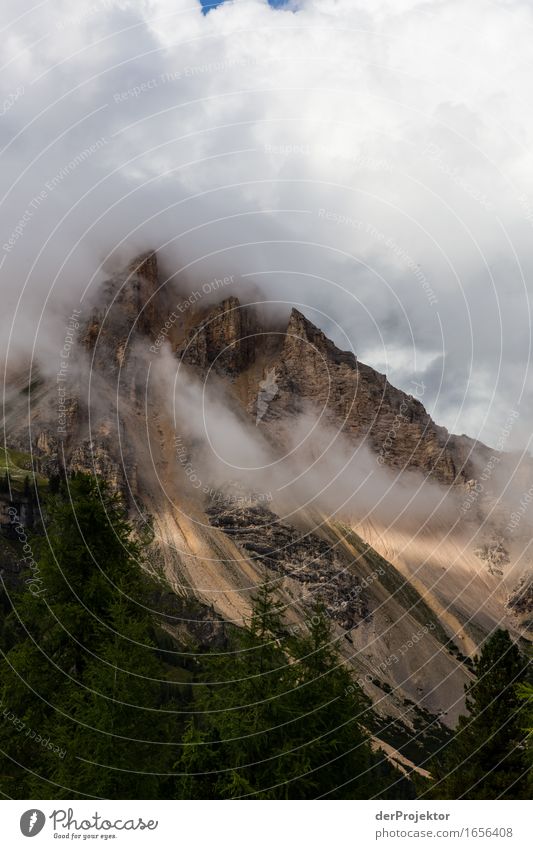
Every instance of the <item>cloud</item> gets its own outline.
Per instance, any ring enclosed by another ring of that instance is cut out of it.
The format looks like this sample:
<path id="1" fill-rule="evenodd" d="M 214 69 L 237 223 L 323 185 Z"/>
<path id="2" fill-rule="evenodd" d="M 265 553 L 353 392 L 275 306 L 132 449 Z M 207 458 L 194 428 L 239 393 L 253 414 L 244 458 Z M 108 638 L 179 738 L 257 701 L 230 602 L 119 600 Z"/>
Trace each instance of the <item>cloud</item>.
<path id="1" fill-rule="evenodd" d="M 178 363 L 166 344 L 152 365 L 151 381 L 157 397 L 165 400 L 168 414 L 173 423 L 174 461 L 185 483 L 183 491 L 208 503 L 222 496 L 248 498 L 251 494 L 272 502 L 274 510 L 291 521 L 302 511 L 314 516 L 314 521 L 323 521 L 328 517 L 349 519 L 356 515 L 361 522 L 372 516 L 373 521 L 414 531 L 422 524 L 446 519 L 451 526 L 458 517 L 458 504 L 455 494 L 426 479 L 420 472 L 388 468 L 377 461 L 376 456 L 363 441 L 355 445 L 339 430 L 317 420 L 315 410 L 301 412 L 282 424 L 277 432 L 276 448 L 260 431 L 228 391 L 228 387 L 212 373 L 204 382 L 188 366 Z M 136 459 L 148 479 L 153 458 L 142 452 Z M 147 352 L 138 351 L 141 362 Z"/>
<path id="2" fill-rule="evenodd" d="M 0 108 L 2 158 L 0 271 L 3 302 L 0 353 L 15 357 L 35 345 L 40 353 L 60 348 L 65 319 L 102 280 L 102 262 L 150 247 L 158 249 L 166 264 L 195 285 L 198 280 L 235 273 L 243 300 L 259 283 L 266 299 L 297 303 L 345 348 L 345 333 L 361 358 L 387 371 L 392 382 L 406 387 L 415 374 L 427 383 L 425 402 L 441 423 L 494 443 L 510 409 L 521 410 L 512 444 L 527 444 L 531 417 L 530 337 L 531 239 L 533 220 L 532 115 L 528 107 L 533 11 L 529 3 L 429 0 L 304 0 L 276 9 L 261 0 L 232 0 L 204 14 L 195 0 L 102 0 L 76 8 L 62 0 L 25 9 L 8 0 L 4 12 L 3 104 Z"/>

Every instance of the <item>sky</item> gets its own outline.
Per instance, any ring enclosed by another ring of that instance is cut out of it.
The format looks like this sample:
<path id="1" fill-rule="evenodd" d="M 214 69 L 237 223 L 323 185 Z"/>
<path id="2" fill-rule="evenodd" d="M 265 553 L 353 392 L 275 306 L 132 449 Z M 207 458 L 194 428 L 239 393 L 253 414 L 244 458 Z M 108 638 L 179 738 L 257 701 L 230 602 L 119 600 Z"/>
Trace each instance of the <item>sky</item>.
<path id="1" fill-rule="evenodd" d="M 200 2 L 205 14 L 211 9 L 219 6 L 228 0 L 200 0 Z M 288 0 L 268 0 L 269 5 L 274 8 L 282 7 L 287 5 Z"/>
<path id="2" fill-rule="evenodd" d="M 531 108 L 533 5 L 519 0 L 300 0 L 275 7 L 264 0 L 231 0 L 206 11 L 197 0 L 98 0 L 78 4 L 5 0 L 2 19 L 2 95 L 0 99 L 0 287 L 0 357 L 12 364 L 22 353 L 57 359 L 65 323 L 73 308 L 84 309 L 105 273 L 142 249 L 157 248 L 165 273 L 177 273 L 181 286 L 234 273 L 244 299 L 260 296 L 284 309 L 293 302 L 344 348 L 349 347 L 404 390 L 423 384 L 423 402 L 439 424 L 498 445 L 511 413 L 518 411 L 503 446 L 514 449 L 529 444 L 533 409 L 530 367 L 533 209 L 533 115 Z"/>

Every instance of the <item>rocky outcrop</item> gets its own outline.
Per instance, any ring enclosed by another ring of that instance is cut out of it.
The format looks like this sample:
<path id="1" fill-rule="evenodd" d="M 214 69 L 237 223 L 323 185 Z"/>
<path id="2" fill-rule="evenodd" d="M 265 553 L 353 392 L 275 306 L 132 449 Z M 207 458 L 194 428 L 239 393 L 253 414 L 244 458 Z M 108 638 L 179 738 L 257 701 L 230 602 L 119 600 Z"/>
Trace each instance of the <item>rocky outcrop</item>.
<path id="1" fill-rule="evenodd" d="M 354 353 L 342 351 L 297 309 L 293 309 L 285 327 L 274 331 L 260 325 L 255 314 L 233 296 L 200 317 L 177 352 L 178 357 L 206 373 L 211 368 L 233 381 L 240 375 L 246 376 L 246 408 L 262 429 L 280 439 L 277 422 L 290 427 L 290 418 L 311 411 L 354 443 L 364 442 L 377 456 L 379 462 L 394 468 L 417 470 L 443 484 L 467 483 L 491 453 L 486 447 L 464 436 L 450 435 L 446 429 L 435 424 L 417 396 L 423 394 L 423 387 L 417 384 L 410 395 L 392 386 L 384 375 L 359 362 Z M 254 371 L 256 361 L 262 367 Z"/>
<path id="2" fill-rule="evenodd" d="M 256 403 L 256 424 L 262 421 L 269 409 L 271 402 L 277 397 L 279 390 L 279 385 L 277 381 L 276 367 L 267 370 L 264 379 L 260 381 L 259 386 Z"/>
<path id="3" fill-rule="evenodd" d="M 210 480 L 210 459 L 202 466 L 205 443 L 188 424 L 186 402 L 173 420 L 181 389 L 169 403 L 167 381 L 147 383 L 147 369 L 162 359 L 162 344 L 176 356 L 193 382 L 216 374 L 215 399 L 229 409 L 247 437 L 270 457 L 284 456 L 303 414 L 326 424 L 354 448 L 364 442 L 378 464 L 419 472 L 445 485 L 465 484 L 460 498 L 472 508 L 463 512 L 478 546 L 485 538 L 476 534 L 488 515 L 494 452 L 465 436 L 454 436 L 435 424 L 421 403 L 422 388 L 414 386 L 411 396 L 391 386 L 387 378 L 337 346 L 296 308 L 285 321 L 269 318 L 229 297 L 212 308 L 201 298 L 182 313 L 159 279 L 156 256 L 149 252 L 104 283 L 91 316 L 80 329 L 80 369 L 70 360 L 61 403 L 65 434 L 58 435 L 58 394 L 55 379 L 41 380 L 32 390 L 30 406 L 21 381 L 3 425 L 11 441 L 48 475 L 65 468 L 99 474 L 123 496 L 140 527 L 150 515 L 155 536 L 147 558 L 150 569 L 165 575 L 174 592 L 204 604 L 204 613 L 186 615 L 189 638 L 200 644 L 224 644 L 223 617 L 238 624 L 249 612 L 249 596 L 265 576 L 277 586 L 291 626 L 304 623 L 314 600 L 322 600 L 343 656 L 368 681 L 379 680 L 436 713 L 449 711 L 446 721 L 455 721 L 467 676 L 462 652 L 449 648 L 455 642 L 472 654 L 480 640 L 504 619 L 508 590 L 500 584 L 519 581 L 520 569 L 502 567 L 500 548 L 491 549 L 482 564 L 460 535 L 451 539 L 447 514 L 419 533 L 416 514 L 411 517 L 414 528 L 378 528 L 376 515 L 360 523 L 355 507 L 344 523 L 302 509 L 290 519 L 283 519 L 274 478 L 262 500 L 250 490 L 267 488 L 251 475 L 228 482 L 226 473 Z M 511 597 L 507 610 L 510 621 L 531 624 L 529 587 Z M 166 629 L 185 628 L 170 597 Z M 198 464 L 201 491 L 192 486 L 184 457 Z M 223 495 L 205 509 L 212 488 Z M 289 488 L 279 498 L 292 499 Z M 530 486 L 525 469 L 523 488 Z"/>
<path id="4" fill-rule="evenodd" d="M 104 438 L 96 441 L 85 439 L 73 449 L 69 459 L 69 469 L 74 472 L 81 472 L 94 474 L 105 480 L 113 491 L 126 495 L 128 490 L 132 485 L 135 473 L 135 467 L 124 468 L 124 464 L 119 462 L 116 455 L 115 441 Z"/>
<path id="5" fill-rule="evenodd" d="M 531 614 L 533 614 L 533 572 L 521 578 L 518 585 L 508 599 L 508 608 L 517 616 L 527 616 L 531 621 Z"/>
<path id="6" fill-rule="evenodd" d="M 156 254 L 150 252 L 141 256 L 103 283 L 90 317 L 80 326 L 77 340 L 73 340 L 68 362 L 61 364 L 61 374 L 57 380 L 42 381 L 33 396 L 29 415 L 27 401 L 21 396 L 9 420 L 10 440 L 20 450 L 29 452 L 39 471 L 47 477 L 69 470 L 100 474 L 116 490 L 127 499 L 137 490 L 136 459 L 132 443 L 137 430 L 137 414 L 142 405 L 147 369 L 147 352 L 154 336 L 167 318 L 171 297 L 160 282 Z"/>
<path id="7" fill-rule="evenodd" d="M 156 336 L 168 317 L 170 306 L 170 298 L 167 290 L 160 282 L 156 255 L 152 251 L 138 257 L 121 272 L 115 274 L 102 285 L 97 305 L 80 333 L 82 344 L 90 356 L 93 365 L 109 377 L 120 370 L 124 370 L 139 338 Z"/>
<path id="8" fill-rule="evenodd" d="M 206 510 L 211 524 L 228 535 L 260 569 L 275 578 L 288 579 L 297 585 L 302 603 L 308 606 L 318 600 L 322 602 L 328 616 L 347 632 L 353 631 L 363 621 L 369 621 L 370 615 L 365 593 L 356 576 L 337 560 L 334 548 L 314 533 L 304 533 L 282 520 L 263 504 L 241 507 L 218 502 Z"/>
<path id="9" fill-rule="evenodd" d="M 209 311 L 189 333 L 177 353 L 182 361 L 206 371 L 211 368 L 218 373 L 233 376 L 243 371 L 255 360 L 255 337 L 257 326 L 251 311 L 241 306 L 237 298 L 230 297 Z"/>
<path id="10" fill-rule="evenodd" d="M 488 572 L 492 575 L 502 576 L 504 573 L 504 568 L 511 562 L 508 550 L 505 546 L 505 539 L 501 536 L 493 535 L 490 539 L 484 542 L 475 549 L 475 553 L 478 558 L 487 565 Z"/>

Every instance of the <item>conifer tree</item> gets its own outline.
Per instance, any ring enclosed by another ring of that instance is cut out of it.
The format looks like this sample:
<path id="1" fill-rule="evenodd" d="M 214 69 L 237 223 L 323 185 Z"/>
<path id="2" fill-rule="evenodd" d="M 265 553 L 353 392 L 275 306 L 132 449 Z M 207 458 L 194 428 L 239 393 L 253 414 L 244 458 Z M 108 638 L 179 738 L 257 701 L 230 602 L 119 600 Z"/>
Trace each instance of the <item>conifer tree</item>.
<path id="1" fill-rule="evenodd" d="M 528 796 L 530 799 L 533 794 L 533 684 L 529 682 L 519 685 L 518 690 L 518 696 L 523 701 L 524 709 L 524 731 L 526 735 L 526 758 L 529 766 L 528 775 Z"/>
<path id="2" fill-rule="evenodd" d="M 0 690 L 5 706 L 24 730 L 13 734 L 13 722 L 0 724 L 0 747 L 6 752 L 0 787 L 8 796 L 52 798 L 81 795 L 133 798 L 157 796 L 161 788 L 157 773 L 168 773 L 172 760 L 170 748 L 181 732 L 176 718 L 182 706 L 179 699 L 168 698 L 167 670 L 157 654 L 155 622 L 145 606 L 150 588 L 140 566 L 142 552 L 127 521 L 121 501 L 102 484 L 86 476 L 75 476 L 47 506 L 47 538 L 30 542 L 38 556 L 15 603 L 12 617 L 18 621 L 18 642 L 5 656 L 0 673 Z M 36 735 L 52 744 L 52 749 L 35 742 Z"/>
<path id="3" fill-rule="evenodd" d="M 428 793 L 435 799 L 472 799 L 525 798 L 527 794 L 527 775 L 528 769 L 525 746 L 526 735 L 524 728 L 525 707 L 518 694 L 518 686 L 526 676 L 527 663 L 506 631 L 499 629 L 490 636 L 483 646 L 480 656 L 475 658 L 474 667 L 476 678 L 466 691 L 466 705 L 469 715 L 460 717 L 454 736 L 444 751 L 432 762 L 430 770 L 434 780 Z"/>
<path id="4" fill-rule="evenodd" d="M 372 754 L 367 736 L 361 725 L 366 707 L 362 694 L 332 646 L 329 622 L 321 605 L 314 608 L 306 637 L 287 633 L 271 587 L 261 586 L 253 602 L 252 614 L 248 626 L 235 635 L 231 654 L 210 661 L 209 680 L 216 683 L 205 684 L 196 700 L 197 714 L 188 731 L 186 750 L 176 765 L 179 775 L 177 797 L 196 797 L 199 792 L 206 798 L 284 798 L 307 799 L 325 796 L 332 798 L 367 798 L 399 780 L 399 774 L 392 768 L 380 769 L 380 759 Z"/>

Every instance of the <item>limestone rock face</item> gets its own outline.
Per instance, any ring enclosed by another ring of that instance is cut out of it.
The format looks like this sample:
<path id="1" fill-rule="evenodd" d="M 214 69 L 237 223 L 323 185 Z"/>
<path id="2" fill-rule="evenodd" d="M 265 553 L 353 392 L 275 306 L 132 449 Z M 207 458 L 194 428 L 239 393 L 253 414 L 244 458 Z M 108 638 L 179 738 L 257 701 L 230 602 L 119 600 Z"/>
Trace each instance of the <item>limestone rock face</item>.
<path id="1" fill-rule="evenodd" d="M 122 464 L 117 456 L 115 448 L 115 441 L 101 437 L 94 440 L 85 439 L 73 449 L 69 459 L 69 469 L 76 472 L 88 472 L 99 476 L 107 482 L 112 490 L 126 494 L 126 479 L 130 488 L 135 479 L 135 465 L 127 461 L 132 460 L 130 456 L 124 457 Z M 124 468 L 125 464 L 129 468 Z"/>
<path id="2" fill-rule="evenodd" d="M 103 284 L 98 303 L 81 333 L 82 342 L 94 365 L 108 374 L 115 373 L 125 367 L 130 356 L 135 342 L 141 337 L 157 336 L 168 315 L 169 299 L 167 290 L 160 283 L 156 254 L 150 252 L 137 258 L 122 272 L 116 274 Z"/>
<path id="3" fill-rule="evenodd" d="M 104 283 L 80 331 L 75 357 L 68 364 L 60 421 L 55 377 L 36 382 L 29 403 L 22 380 L 2 423 L 10 445 L 31 456 L 46 477 L 64 467 L 100 475 L 122 496 L 135 521 L 152 523 L 155 536 L 147 562 L 158 572 L 163 571 L 173 592 L 206 605 L 210 614 L 199 616 L 194 639 L 223 643 L 221 617 L 237 623 L 249 612 L 249 596 L 266 577 L 280 589 L 290 624 L 304 623 L 313 599 L 322 599 L 344 658 L 378 690 L 367 689 L 392 716 L 404 716 L 403 697 L 454 723 L 469 673 L 460 650 L 474 652 L 481 638 L 510 617 L 531 627 L 531 582 L 519 584 L 522 566 L 506 540 L 511 563 L 501 565 L 500 548 L 490 555 L 500 558 L 500 576 L 463 543 L 484 525 L 488 497 L 496 498 L 483 474 L 495 452 L 465 436 L 455 436 L 435 424 L 423 406 L 423 388 L 414 385 L 412 396 L 391 386 L 386 376 L 360 362 L 353 352 L 342 351 L 296 308 L 285 319 L 273 318 L 230 297 L 212 306 L 201 298 L 182 313 L 177 294 L 161 282 L 155 253 L 142 255 Z M 208 454 L 205 442 L 191 425 L 195 411 L 186 391 L 197 377 L 209 394 L 211 375 L 217 410 L 229 411 L 251 444 L 270 458 L 288 455 L 290 439 L 300 423 L 321 421 L 355 448 L 363 443 L 377 463 L 395 470 L 412 470 L 458 491 L 461 502 L 469 503 L 456 537 L 448 539 L 451 522 L 443 514 L 428 528 L 378 527 L 378 520 L 353 513 L 339 521 L 299 502 L 285 507 L 273 483 L 267 508 L 260 500 L 261 479 L 239 477 L 239 466 L 218 481 L 201 454 Z M 181 363 L 187 378 L 171 399 L 166 376 Z M 161 377 L 148 382 L 148 370 L 164 359 Z M 528 491 L 532 467 L 528 463 L 518 488 Z M 225 497 L 209 507 L 211 487 L 220 487 Z M 420 633 L 415 652 L 401 652 Z M 477 496 L 479 479 L 484 480 L 484 497 Z M 250 498 L 250 488 L 258 487 L 257 499 Z"/>
<path id="4" fill-rule="evenodd" d="M 11 442 L 14 447 L 31 452 L 41 472 L 46 475 L 58 474 L 64 468 L 98 474 L 106 479 L 111 487 L 125 495 L 136 493 L 136 461 L 132 447 L 132 436 L 136 429 L 131 424 L 141 404 L 146 377 L 147 361 L 145 353 L 167 318 L 170 300 L 169 295 L 160 284 L 157 259 L 153 251 L 139 257 L 103 283 L 91 316 L 80 326 L 77 343 L 62 376 L 61 397 L 54 380 L 43 383 L 33 396 L 29 416 L 24 408 L 24 398 L 13 410 L 10 422 Z"/>
<path id="5" fill-rule="evenodd" d="M 293 309 L 289 323 L 281 363 L 283 371 L 279 382 L 283 387 L 277 400 L 271 406 L 271 415 L 283 416 L 295 394 L 312 402 L 317 410 L 324 411 L 325 421 L 357 441 L 364 441 L 381 459 L 385 464 L 400 468 L 416 468 L 444 483 L 451 484 L 462 471 L 456 462 L 453 452 L 447 446 L 448 432 L 435 424 L 420 401 L 391 386 L 386 377 L 358 361 L 352 353 L 341 351 L 298 311 Z"/>
<path id="6" fill-rule="evenodd" d="M 237 298 L 230 297 L 214 308 L 189 333 L 178 353 L 184 362 L 206 370 L 212 367 L 216 372 L 235 375 L 244 370 L 255 359 L 255 333 L 257 329 L 253 316 L 249 310 L 242 308 Z"/>
<path id="7" fill-rule="evenodd" d="M 176 299 L 160 281 L 156 254 L 148 251 L 103 284 L 94 311 L 80 329 L 79 344 L 87 365 L 84 386 L 71 371 L 64 415 L 66 432 L 58 436 L 57 395 L 53 387 L 42 391 L 33 404 L 30 432 L 32 447 L 46 472 L 54 472 L 64 459 L 78 468 L 99 469 L 118 481 L 124 477 L 119 467 L 136 466 L 130 447 L 133 438 L 125 424 L 125 416 L 146 414 L 142 407 L 146 381 L 148 352 L 173 314 L 171 342 L 176 359 L 193 368 L 203 381 L 214 373 L 241 406 L 241 410 L 272 444 L 284 447 L 283 439 L 297 416 L 306 412 L 340 433 L 354 445 L 365 444 L 376 456 L 377 462 L 388 467 L 418 471 L 444 485 L 463 484 L 478 477 L 479 470 L 494 452 L 465 436 L 455 436 L 433 422 L 417 395 L 423 395 L 423 387 L 414 385 L 411 396 L 393 387 L 384 375 L 359 361 L 353 352 L 342 351 L 298 310 L 293 308 L 288 319 L 273 326 L 253 308 L 241 305 L 237 297 L 229 297 L 214 306 L 194 305 L 184 318 L 171 311 Z M 11 431 L 13 445 L 28 451 L 28 435 L 16 424 Z M 99 459 L 88 462 L 94 450 L 100 451 Z"/>
<path id="8" fill-rule="evenodd" d="M 417 396 L 424 388 L 420 385 L 413 386 L 413 393 L 409 395 L 393 387 L 384 375 L 361 363 L 352 352 L 342 351 L 297 309 L 293 309 L 286 327 L 274 332 L 260 326 L 256 316 L 233 296 L 210 311 L 189 332 L 186 344 L 176 352 L 184 361 L 206 373 L 211 368 L 233 381 L 241 375 L 246 378 L 246 407 L 263 429 L 279 434 L 274 425 L 309 410 L 354 442 L 363 443 L 378 455 L 378 462 L 394 468 L 417 470 L 443 484 L 464 483 L 474 475 L 475 465 L 492 452 L 473 440 L 449 434 L 446 429 L 435 424 Z M 262 369 L 253 370 L 255 363 L 261 363 Z"/>
<path id="9" fill-rule="evenodd" d="M 530 619 L 533 609 L 533 572 L 531 572 L 522 578 L 519 583 L 514 589 L 508 600 L 508 607 L 515 612 L 515 614 L 526 616 Z M 525 625 L 529 624 L 527 621 Z"/>
<path id="10" fill-rule="evenodd" d="M 282 520 L 264 505 L 259 504 L 243 507 L 218 502 L 208 509 L 207 514 L 212 525 L 231 537 L 235 543 L 263 570 L 269 570 L 285 582 L 295 598 L 299 598 L 304 604 L 319 599 L 324 605 L 327 615 L 348 634 L 362 622 L 370 623 L 371 619 L 366 593 L 352 571 L 339 561 L 335 548 L 316 534 L 299 532 L 295 527 Z"/>

